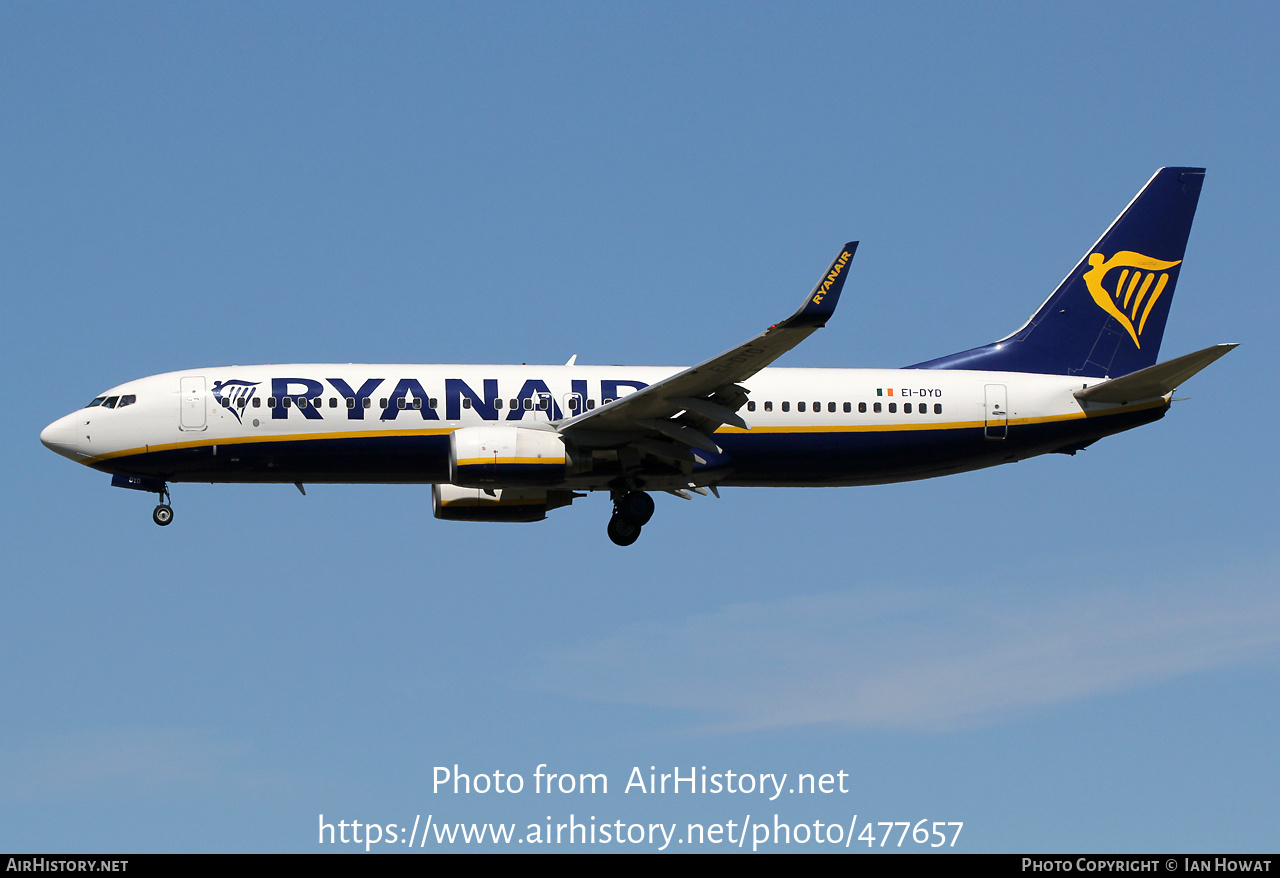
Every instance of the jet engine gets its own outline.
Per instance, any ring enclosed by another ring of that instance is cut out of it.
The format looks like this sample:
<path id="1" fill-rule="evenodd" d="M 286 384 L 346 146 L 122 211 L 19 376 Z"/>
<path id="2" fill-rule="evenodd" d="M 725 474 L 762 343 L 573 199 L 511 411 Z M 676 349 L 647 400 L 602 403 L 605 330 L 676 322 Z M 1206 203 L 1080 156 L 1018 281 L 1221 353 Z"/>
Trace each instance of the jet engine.
<path id="1" fill-rule="evenodd" d="M 433 513 L 437 519 L 457 521 L 500 522 L 530 522 L 543 520 L 549 510 L 569 505 L 574 497 L 572 492 L 560 490 L 514 489 L 491 489 L 471 488 L 448 484 L 435 484 L 432 491 Z"/>
<path id="2" fill-rule="evenodd" d="M 501 425 L 484 425 L 459 429 L 450 434 L 450 481 L 457 486 L 480 488 L 553 485 L 563 482 L 566 476 L 576 469 L 572 450 L 561 435 L 552 431 Z"/>

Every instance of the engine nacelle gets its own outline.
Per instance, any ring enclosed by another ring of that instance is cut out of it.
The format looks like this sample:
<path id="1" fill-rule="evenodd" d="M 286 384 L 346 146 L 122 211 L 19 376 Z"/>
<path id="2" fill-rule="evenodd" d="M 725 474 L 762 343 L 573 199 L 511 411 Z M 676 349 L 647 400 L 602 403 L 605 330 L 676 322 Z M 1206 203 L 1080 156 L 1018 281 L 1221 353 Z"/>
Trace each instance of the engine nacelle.
<path id="1" fill-rule="evenodd" d="M 501 425 L 484 425 L 455 430 L 450 437 L 450 481 L 457 486 L 488 488 L 497 487 L 554 485 L 562 482 L 571 469 L 571 454 L 562 436 L 556 432 Z"/>
<path id="2" fill-rule="evenodd" d="M 570 491 L 525 489 L 497 489 L 487 490 L 447 484 L 435 484 L 432 489 L 433 513 L 437 519 L 457 521 L 500 522 L 530 522 L 544 519 L 548 510 L 571 504 L 573 497 Z"/>

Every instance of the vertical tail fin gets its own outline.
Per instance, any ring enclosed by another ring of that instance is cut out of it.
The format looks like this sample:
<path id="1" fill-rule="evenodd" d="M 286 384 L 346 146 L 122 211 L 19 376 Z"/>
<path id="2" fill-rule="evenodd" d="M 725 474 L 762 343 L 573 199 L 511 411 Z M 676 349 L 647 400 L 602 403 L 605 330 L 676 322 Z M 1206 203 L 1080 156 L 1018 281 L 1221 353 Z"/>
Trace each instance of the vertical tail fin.
<path id="1" fill-rule="evenodd" d="M 1029 372 L 1099 377 L 1124 375 L 1155 364 L 1204 178 L 1204 168 L 1171 167 L 1159 170 L 1022 328 L 995 343 L 917 364 L 913 368 Z"/>

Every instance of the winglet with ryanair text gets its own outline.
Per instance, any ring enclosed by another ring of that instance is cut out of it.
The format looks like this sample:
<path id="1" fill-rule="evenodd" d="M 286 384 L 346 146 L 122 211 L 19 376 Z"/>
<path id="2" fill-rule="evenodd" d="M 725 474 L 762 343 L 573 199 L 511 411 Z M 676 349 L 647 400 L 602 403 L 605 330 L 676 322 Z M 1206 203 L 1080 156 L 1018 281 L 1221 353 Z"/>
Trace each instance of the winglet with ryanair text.
<path id="1" fill-rule="evenodd" d="M 835 310 L 848 273 L 848 267 L 857 249 L 858 241 L 846 243 L 825 274 L 810 294 L 804 306 L 785 322 L 789 326 L 812 325 L 816 327 L 822 327 Z"/>

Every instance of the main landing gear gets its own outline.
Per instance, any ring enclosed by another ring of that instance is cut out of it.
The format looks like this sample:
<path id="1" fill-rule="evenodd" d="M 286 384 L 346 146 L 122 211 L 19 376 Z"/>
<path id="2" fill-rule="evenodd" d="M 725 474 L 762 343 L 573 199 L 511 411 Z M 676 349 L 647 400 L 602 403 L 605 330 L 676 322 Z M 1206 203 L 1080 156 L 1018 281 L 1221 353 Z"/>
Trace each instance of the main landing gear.
<path id="1" fill-rule="evenodd" d="M 167 486 L 166 484 L 158 491 L 160 502 L 153 511 L 153 521 L 160 526 L 167 526 L 172 522 L 174 514 L 173 510 L 169 504 L 171 500 Z"/>
<path id="2" fill-rule="evenodd" d="M 654 510 L 654 502 L 647 492 L 637 490 L 614 493 L 614 508 L 607 530 L 610 540 L 620 546 L 629 546 L 637 540 L 643 527 L 652 517 Z"/>

